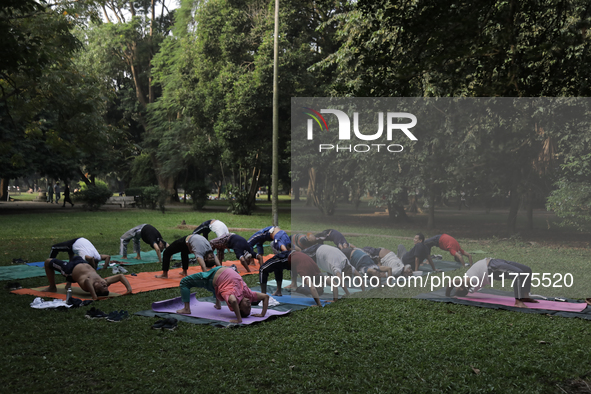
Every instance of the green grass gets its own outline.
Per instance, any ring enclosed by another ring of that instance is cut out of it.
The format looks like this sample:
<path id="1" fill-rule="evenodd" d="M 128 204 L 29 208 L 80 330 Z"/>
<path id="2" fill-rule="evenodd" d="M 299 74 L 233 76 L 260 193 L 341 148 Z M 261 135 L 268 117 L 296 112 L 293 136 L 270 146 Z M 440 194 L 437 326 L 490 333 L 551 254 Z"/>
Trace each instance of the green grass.
<path id="1" fill-rule="evenodd" d="M 220 329 L 183 323 L 173 332 L 157 332 L 149 328 L 158 319 L 135 316 L 120 323 L 84 319 L 87 308 L 64 311 L 34 310 L 28 306 L 34 297 L 13 295 L 2 290 L 0 365 L 4 366 L 0 381 L 4 392 L 42 393 L 63 392 L 274 392 L 381 392 L 526 393 L 571 391 L 570 380 L 588 376 L 591 371 L 591 322 L 577 319 L 558 318 L 408 299 L 345 299 L 324 308 L 310 308 L 257 325 L 235 329 Z M 0 214 L 0 238 L 3 242 L 1 265 L 9 265 L 12 258 L 21 257 L 32 261 L 46 258 L 51 244 L 78 236 L 88 237 L 102 253 L 117 253 L 120 234 L 140 223 L 152 223 L 170 241 L 191 231 L 176 228 L 183 221 L 195 225 L 212 218 L 220 219 L 232 228 L 260 228 L 271 224 L 269 212 L 260 212 L 250 217 L 233 216 L 224 212 L 203 213 L 175 209 L 164 213 L 145 210 L 122 210 L 98 212 L 62 211 L 37 214 Z M 481 239 L 470 242 L 465 238 L 466 248 L 491 249 L 498 255 L 528 264 L 539 262 L 554 265 L 565 259 L 589 262 L 587 250 L 528 245 L 520 240 Z M 97 302 L 95 306 L 106 312 L 123 309 L 132 313 L 150 308 L 151 302 L 179 296 L 178 289 L 167 289 Z M 352 238 L 350 242 L 390 247 L 401 241 L 410 246 L 410 240 L 361 236 Z M 160 264 L 130 266 L 130 272 L 159 271 Z M 18 281 L 27 288 L 46 284 L 45 277 Z M 281 228 L 290 229 L 289 213 L 280 213 Z M 387 235 L 408 236 L 409 229 L 392 230 Z M 258 276 L 244 277 L 250 286 L 257 285 Z M 325 219 L 319 229 L 332 227 L 333 221 Z M 379 224 L 373 233 L 387 233 Z M 363 232 L 371 233 L 372 227 L 366 227 Z"/>

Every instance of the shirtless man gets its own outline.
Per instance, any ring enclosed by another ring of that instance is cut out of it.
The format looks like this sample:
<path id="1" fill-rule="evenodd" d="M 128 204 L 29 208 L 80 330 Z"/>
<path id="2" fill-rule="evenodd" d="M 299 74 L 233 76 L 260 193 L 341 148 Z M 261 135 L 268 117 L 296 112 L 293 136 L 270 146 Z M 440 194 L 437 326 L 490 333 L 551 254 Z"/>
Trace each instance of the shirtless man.
<path id="1" fill-rule="evenodd" d="M 85 291 L 90 293 L 94 301 L 101 297 L 109 295 L 108 286 L 114 283 L 121 282 L 125 285 L 128 294 L 132 294 L 132 289 L 130 284 L 123 274 L 112 276 L 107 278 L 103 278 L 98 275 L 92 266 L 79 256 L 74 256 L 68 263 L 54 258 L 50 258 L 46 260 L 44 265 L 49 285 L 43 292 L 54 292 L 57 290 L 55 280 L 55 271 L 58 271 L 67 278 L 66 290 L 71 287 L 71 283 L 76 282 Z"/>

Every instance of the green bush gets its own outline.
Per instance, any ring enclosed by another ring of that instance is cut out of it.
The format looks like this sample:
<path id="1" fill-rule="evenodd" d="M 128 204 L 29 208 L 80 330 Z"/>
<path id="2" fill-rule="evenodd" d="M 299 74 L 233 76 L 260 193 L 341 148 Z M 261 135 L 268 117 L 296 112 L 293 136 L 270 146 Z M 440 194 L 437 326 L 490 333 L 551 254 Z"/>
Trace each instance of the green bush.
<path id="1" fill-rule="evenodd" d="M 230 211 L 235 215 L 251 215 L 253 208 L 253 203 L 249 195 L 248 191 L 235 187 L 230 186 L 227 190 L 228 191 L 229 203 L 230 205 L 228 209 Z"/>
<path id="2" fill-rule="evenodd" d="M 82 185 L 80 191 L 73 194 L 74 199 L 83 203 L 85 207 L 91 210 L 97 210 L 106 203 L 108 199 L 112 196 L 112 192 L 104 182 L 98 182 L 93 185 Z"/>
<path id="3" fill-rule="evenodd" d="M 164 205 L 168 196 L 167 191 L 161 189 L 156 185 L 151 186 L 141 187 L 128 188 L 125 192 L 126 196 L 134 196 L 136 199 L 136 207 L 141 208 L 155 209 L 157 208 L 164 212 Z"/>
<path id="4" fill-rule="evenodd" d="M 187 184 L 186 190 L 191 196 L 192 205 L 195 210 L 201 210 L 205 205 L 208 199 L 209 189 L 208 185 L 204 182 L 192 182 Z"/>

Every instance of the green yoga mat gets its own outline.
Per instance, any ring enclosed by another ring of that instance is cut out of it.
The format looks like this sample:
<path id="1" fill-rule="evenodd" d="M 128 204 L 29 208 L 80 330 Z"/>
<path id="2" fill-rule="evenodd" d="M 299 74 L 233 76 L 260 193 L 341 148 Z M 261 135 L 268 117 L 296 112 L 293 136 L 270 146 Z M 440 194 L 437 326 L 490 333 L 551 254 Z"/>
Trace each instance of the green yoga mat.
<path id="1" fill-rule="evenodd" d="M 10 266 L 0 266 L 0 281 L 9 280 L 22 279 L 36 277 L 45 276 L 45 270 L 43 267 L 39 267 L 26 265 L 14 265 Z"/>
<path id="2" fill-rule="evenodd" d="M 122 262 L 125 265 L 137 265 L 142 264 L 153 263 L 158 262 L 157 254 L 155 250 L 151 250 L 140 253 L 141 260 L 135 259 L 136 253 L 129 253 L 127 259 L 123 259 L 121 255 L 111 255 L 111 262 L 113 260 Z M 180 260 L 182 254 L 178 253 L 173 255 L 171 259 L 174 260 Z"/>

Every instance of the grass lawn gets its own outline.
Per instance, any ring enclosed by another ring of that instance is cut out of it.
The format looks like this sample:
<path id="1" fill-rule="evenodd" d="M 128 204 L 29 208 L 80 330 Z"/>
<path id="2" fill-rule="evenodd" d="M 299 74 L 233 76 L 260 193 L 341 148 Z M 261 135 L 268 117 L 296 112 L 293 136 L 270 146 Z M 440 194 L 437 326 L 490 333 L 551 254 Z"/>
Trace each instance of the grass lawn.
<path id="1" fill-rule="evenodd" d="M 158 319 L 135 316 L 120 323 L 84 319 L 88 307 L 65 311 L 35 310 L 28 306 L 34 297 L 13 295 L 4 290 L 0 294 L 2 302 L 0 337 L 2 342 L 0 383 L 4 392 L 42 393 L 63 392 L 334 392 L 439 392 L 462 393 L 482 392 L 501 393 L 573 392 L 590 384 L 591 364 L 591 321 L 486 309 L 403 298 L 393 299 L 345 299 L 322 308 L 310 308 L 257 325 L 232 329 L 224 329 L 180 323 L 175 332 L 158 332 L 149 328 Z M 176 208 L 165 212 L 134 209 L 95 212 L 61 211 L 42 213 L 5 213 L 0 216 L 0 238 L 3 244 L 0 265 L 9 265 L 12 258 L 21 257 L 30 261 L 45 260 L 52 244 L 79 236 L 89 238 L 101 253 L 118 254 L 119 236 L 139 223 L 150 223 L 159 229 L 168 242 L 191 232 L 181 221 L 193 226 L 214 217 L 234 228 L 260 228 L 272 224 L 269 210 L 258 211 L 252 216 L 234 216 L 225 212 L 195 212 Z M 576 261 L 582 266 L 576 275 L 585 275 L 590 250 L 576 246 L 557 248 L 556 244 L 540 242 L 534 245 L 522 238 L 468 237 L 470 232 L 462 227 L 482 223 L 482 216 L 478 222 L 468 219 L 456 226 L 465 250 L 480 249 L 542 269 L 550 268 L 567 261 Z M 409 237 L 423 228 L 421 217 L 402 227 L 394 227 L 374 218 L 365 226 L 346 225 L 342 217 L 322 218 L 313 210 L 306 216 L 291 222 L 289 211 L 279 213 L 281 228 L 320 230 L 333 227 L 345 232 L 372 234 L 352 237 L 351 243 L 394 248 L 400 241 L 410 247 L 411 240 L 391 237 Z M 106 312 L 123 309 L 133 313 L 150 308 L 152 302 L 178 296 L 178 289 L 167 289 L 96 302 L 94 306 Z M 18 280 L 25 288 L 46 285 L 46 278 Z M 158 271 L 160 264 L 130 266 L 129 272 Z M 252 275 L 244 278 L 251 287 L 258 283 L 258 276 Z M 454 228 L 443 225 L 442 230 L 452 232 Z M 241 235 L 248 237 L 252 231 L 241 231 Z M 583 283 L 574 293 L 586 290 Z M 200 289 L 202 297 L 210 294 Z"/>

